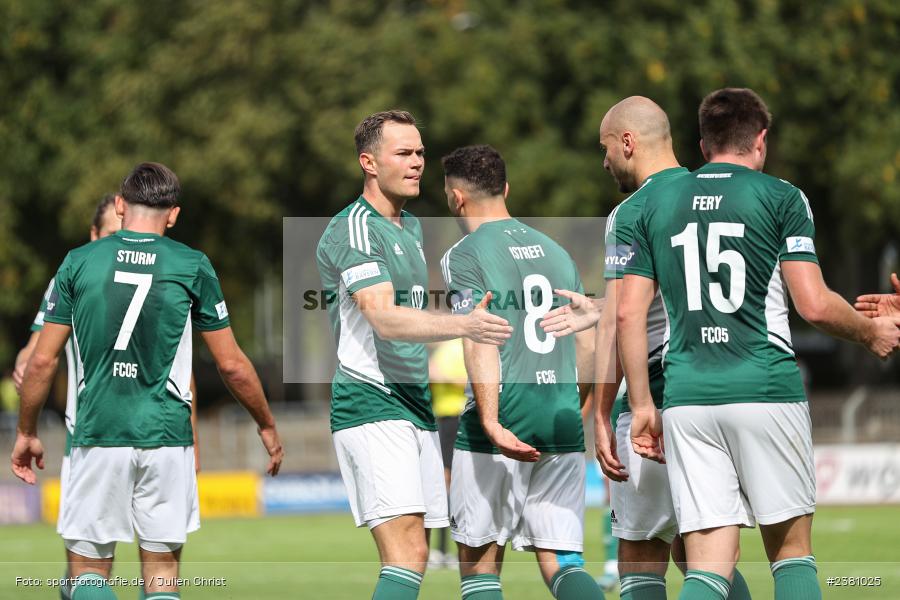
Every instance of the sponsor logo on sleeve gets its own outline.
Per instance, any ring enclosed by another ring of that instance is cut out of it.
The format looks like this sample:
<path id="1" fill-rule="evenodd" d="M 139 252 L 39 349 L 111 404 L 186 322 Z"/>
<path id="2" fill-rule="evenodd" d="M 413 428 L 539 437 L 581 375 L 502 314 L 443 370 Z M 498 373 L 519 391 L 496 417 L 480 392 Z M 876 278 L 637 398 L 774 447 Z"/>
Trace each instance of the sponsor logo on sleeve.
<path id="1" fill-rule="evenodd" d="M 606 254 L 605 263 L 607 271 L 611 271 L 615 273 L 623 273 L 625 268 L 634 256 L 634 250 L 631 246 L 625 245 L 613 245 L 611 244 L 606 246 Z"/>
<path id="2" fill-rule="evenodd" d="M 341 273 L 341 277 L 346 287 L 349 287 L 354 283 L 380 275 L 380 270 L 378 264 L 374 262 L 369 262 L 347 269 Z"/>
<path id="3" fill-rule="evenodd" d="M 811 238 L 802 236 L 797 236 L 793 237 L 788 237 L 786 240 L 787 253 L 799 252 L 808 253 L 815 253 L 815 249 L 813 241 Z"/>
<path id="4" fill-rule="evenodd" d="M 224 319 L 224 318 L 228 317 L 228 313 L 225 301 L 223 301 L 215 305 L 216 312 L 220 320 Z"/>
<path id="5" fill-rule="evenodd" d="M 464 290 L 454 290 L 450 292 L 450 306 L 453 314 L 468 314 L 473 310 L 475 305 L 474 294 L 472 289 L 468 289 Z"/>

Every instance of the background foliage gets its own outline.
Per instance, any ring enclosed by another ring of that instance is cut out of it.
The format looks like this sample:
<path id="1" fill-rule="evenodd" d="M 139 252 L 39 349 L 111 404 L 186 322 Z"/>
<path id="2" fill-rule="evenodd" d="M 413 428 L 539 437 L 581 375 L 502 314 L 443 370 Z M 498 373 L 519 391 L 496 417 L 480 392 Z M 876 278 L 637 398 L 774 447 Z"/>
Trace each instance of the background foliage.
<path id="1" fill-rule="evenodd" d="M 602 115 L 615 101 L 632 94 L 648 95 L 669 111 L 678 156 L 688 168 L 700 166 L 695 108 L 707 92 L 726 85 L 754 87 L 775 114 L 767 170 L 804 188 L 816 211 L 820 253 L 830 283 L 848 296 L 883 285 L 877 259 L 900 230 L 900 3 L 890 0 L 832 0 L 815 4 L 797 0 L 617 1 L 509 0 L 225 1 L 169 0 L 124 3 L 117 0 L 0 0 L 0 365 L 9 365 L 47 282 L 68 249 L 85 241 L 93 206 L 103 193 L 115 189 L 133 164 L 143 160 L 159 160 L 174 168 L 183 182 L 183 217 L 172 235 L 208 253 L 222 278 L 240 339 L 252 336 L 253 293 L 263 280 L 280 278 L 282 216 L 332 215 L 358 193 L 361 183 L 352 140 L 353 126 L 368 113 L 391 107 L 409 108 L 421 121 L 429 160 L 421 198 L 409 208 L 421 215 L 444 215 L 439 157 L 459 145 L 490 142 L 508 161 L 514 212 L 523 215 L 604 215 L 622 198 L 603 169 L 595 135 Z M 852 350 L 840 360 L 846 369 L 859 357 Z"/>

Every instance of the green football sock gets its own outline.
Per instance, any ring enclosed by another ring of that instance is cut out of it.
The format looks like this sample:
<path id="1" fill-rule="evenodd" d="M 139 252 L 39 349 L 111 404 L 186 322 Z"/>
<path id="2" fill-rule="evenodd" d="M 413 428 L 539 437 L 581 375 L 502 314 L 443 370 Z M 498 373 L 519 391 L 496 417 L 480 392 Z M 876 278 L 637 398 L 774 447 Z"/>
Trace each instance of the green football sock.
<path id="1" fill-rule="evenodd" d="M 628 573 L 622 575 L 620 586 L 620 598 L 623 600 L 666 600 L 666 586 L 664 577 L 653 573 Z"/>
<path id="2" fill-rule="evenodd" d="M 727 597 L 728 600 L 752 600 L 750 592 L 746 582 L 739 570 L 735 568 L 733 574 L 730 591 Z"/>
<path id="3" fill-rule="evenodd" d="M 372 600 L 417 600 L 423 574 L 418 572 L 394 566 L 385 566 L 381 570 Z"/>
<path id="4" fill-rule="evenodd" d="M 822 596 L 820 585 L 817 579 L 817 570 L 814 556 L 785 559 L 771 564 L 771 568 L 775 582 L 775 600 L 821 600 Z"/>
<path id="5" fill-rule="evenodd" d="M 71 596 L 72 600 L 116 600 L 117 596 L 108 585 L 105 578 L 98 574 L 94 573 L 86 573 L 77 577 L 74 583 Z"/>
<path id="6" fill-rule="evenodd" d="M 147 600 L 180 600 L 180 592 L 155 592 L 153 593 L 147 594 L 143 597 Z"/>
<path id="7" fill-rule="evenodd" d="M 605 596 L 596 581 L 582 567 L 568 566 L 560 569 L 551 579 L 550 588 L 553 595 L 557 600 L 602 600 Z"/>
<path id="8" fill-rule="evenodd" d="M 490 574 L 482 574 L 463 577 L 461 581 L 461 594 L 462 600 L 502 600 L 503 596 L 499 576 Z"/>
<path id="9" fill-rule="evenodd" d="M 726 578 L 714 573 L 697 570 L 688 570 L 685 577 L 684 586 L 679 596 L 679 600 L 724 600 L 728 597 L 730 584 Z"/>

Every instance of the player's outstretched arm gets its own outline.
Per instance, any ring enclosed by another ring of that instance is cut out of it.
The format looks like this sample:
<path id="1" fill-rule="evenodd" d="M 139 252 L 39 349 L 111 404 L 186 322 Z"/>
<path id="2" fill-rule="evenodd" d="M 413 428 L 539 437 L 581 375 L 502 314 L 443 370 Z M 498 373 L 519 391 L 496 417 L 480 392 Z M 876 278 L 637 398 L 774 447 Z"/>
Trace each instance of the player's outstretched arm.
<path id="1" fill-rule="evenodd" d="M 617 334 L 619 351 L 629 389 L 629 403 L 632 413 L 632 444 L 635 452 L 642 457 L 664 463 L 661 440 L 662 433 L 659 412 L 654 405 L 650 392 L 647 359 L 647 315 L 655 293 L 655 281 L 639 275 L 625 274 L 621 291 L 621 298 L 617 307 Z"/>
<path id="2" fill-rule="evenodd" d="M 804 261 L 782 261 L 783 275 L 797 310 L 806 321 L 833 336 L 862 344 L 871 352 L 880 358 L 885 359 L 897 350 L 900 339 L 900 316 L 867 318 L 855 310 L 841 297 L 827 287 L 818 264 Z"/>
<path id="3" fill-rule="evenodd" d="M 552 310 L 545 315 L 540 324 L 546 333 L 551 334 L 555 337 L 563 337 L 574 333 L 591 329 L 600 320 L 604 305 L 604 299 L 595 300 L 577 292 L 561 289 L 553 290 L 557 295 L 569 299 L 569 303 Z"/>
<path id="4" fill-rule="evenodd" d="M 616 310 L 604 310 L 596 327 L 595 352 L 595 383 L 594 392 L 595 404 L 594 417 L 595 451 L 603 473 L 614 481 L 625 481 L 629 478 L 623 463 L 618 458 L 616 438 L 611 422 L 612 409 L 623 375 L 621 364 L 618 357 L 616 342 Z M 616 307 L 622 280 L 614 279 L 608 281 L 605 298 L 606 306 Z"/>
<path id="5" fill-rule="evenodd" d="M 247 410 L 257 424 L 260 437 L 270 457 L 266 472 L 273 476 L 278 474 L 284 455 L 284 451 L 277 432 L 274 418 L 271 412 L 255 368 L 237 344 L 231 328 L 226 327 L 215 331 L 202 331 L 202 336 L 212 355 L 222 378 L 231 393 Z"/>
<path id="6" fill-rule="evenodd" d="M 21 387 L 26 367 L 29 360 L 36 346 L 40 331 L 34 331 L 31 334 L 27 343 L 19 352 L 16 357 L 14 369 L 12 376 L 13 381 L 17 392 L 21 394 Z"/>
<path id="7" fill-rule="evenodd" d="M 20 407 L 16 441 L 11 457 L 12 469 L 15 475 L 27 483 L 32 484 L 36 483 L 36 475 L 32 467 L 32 460 L 40 470 L 44 468 L 43 449 L 37 433 L 37 421 L 46 398 L 58 363 L 58 356 L 69 336 L 72 327 L 51 323 L 46 323 L 29 358 L 20 390 Z"/>
<path id="8" fill-rule="evenodd" d="M 868 294 L 857 297 L 854 307 L 865 316 L 871 318 L 890 316 L 900 316 L 900 279 L 895 272 L 891 274 L 891 283 L 895 291 L 895 294 Z"/>
<path id="9" fill-rule="evenodd" d="M 393 286 L 390 282 L 382 282 L 359 290 L 353 296 L 364 316 L 382 339 L 398 340 L 424 343 L 459 338 L 467 338 L 482 344 L 501 345 L 511 336 L 512 329 L 506 320 L 486 311 L 492 296 L 489 291 L 479 304 L 468 315 L 451 315 L 437 314 L 402 306 L 395 305 L 395 294 Z"/>
<path id="10" fill-rule="evenodd" d="M 540 457 L 540 452 L 536 449 L 520 440 L 510 431 L 504 428 L 499 422 L 499 400 L 500 374 L 499 352 L 495 346 L 480 344 L 465 338 L 463 341 L 465 365 L 470 379 L 482 427 L 490 441 L 498 448 L 503 455 L 516 460 L 527 462 L 536 462 Z"/>

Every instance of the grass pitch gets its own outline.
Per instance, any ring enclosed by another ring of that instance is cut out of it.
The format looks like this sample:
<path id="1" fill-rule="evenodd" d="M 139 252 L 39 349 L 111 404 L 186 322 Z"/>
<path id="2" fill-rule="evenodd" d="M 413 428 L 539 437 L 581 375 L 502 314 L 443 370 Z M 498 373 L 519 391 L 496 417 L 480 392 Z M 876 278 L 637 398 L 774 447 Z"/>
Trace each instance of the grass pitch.
<path id="1" fill-rule="evenodd" d="M 289 599 L 366 600 L 370 598 L 379 569 L 376 550 L 367 530 L 354 528 L 349 514 L 272 517 L 247 520 L 206 520 L 201 530 L 191 535 L 183 553 L 183 599 Z M 815 519 L 814 543 L 825 599 L 867 600 L 900 598 L 900 507 L 820 508 Z M 64 574 L 62 542 L 49 525 L 0 527 L 0 599 L 52 599 L 60 597 L 51 580 Z M 553 600 L 543 584 L 531 554 L 508 551 L 502 576 L 505 597 L 511 600 Z M 757 530 L 743 532 L 741 569 L 755 598 L 772 598 L 774 588 Z M 114 575 L 122 579 L 114 589 L 120 599 L 138 598 L 130 579 L 139 576 L 135 544 L 119 544 Z M 427 574 L 419 597 L 423 600 L 459 600 L 458 572 L 438 569 Z M 600 511 L 588 512 L 585 559 L 590 572 L 600 575 L 604 558 L 600 538 Z M 880 586 L 827 586 L 827 578 L 880 578 Z M 669 598 L 676 598 L 683 579 L 672 564 L 668 572 Z M 31 586 L 16 578 L 33 578 Z M 619 598 L 616 591 L 606 597 Z"/>

